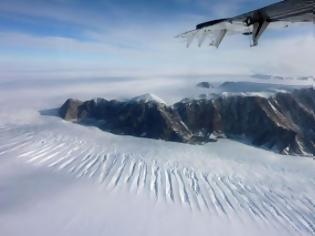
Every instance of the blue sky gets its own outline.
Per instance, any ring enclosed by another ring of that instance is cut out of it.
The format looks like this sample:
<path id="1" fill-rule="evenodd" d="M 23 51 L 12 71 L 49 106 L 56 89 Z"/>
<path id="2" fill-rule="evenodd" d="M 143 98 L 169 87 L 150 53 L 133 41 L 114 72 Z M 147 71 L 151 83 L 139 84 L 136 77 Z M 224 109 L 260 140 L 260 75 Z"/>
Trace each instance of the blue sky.
<path id="1" fill-rule="evenodd" d="M 153 25 L 166 24 L 183 20 L 186 17 L 196 17 L 195 21 L 191 21 L 190 25 L 193 26 L 199 22 L 218 17 L 227 17 L 275 2 L 271 0 L 258 1 L 246 0 L 229 0 L 225 1 L 215 0 L 165 0 L 153 1 L 137 0 L 133 1 L 123 0 L 92 0 L 88 1 L 76 0 L 49 0 L 45 1 L 33 0 L 5 0 L 0 2 L 0 29 L 4 31 L 11 31 L 26 32 L 32 34 L 43 36 L 62 36 L 83 39 L 85 31 L 106 31 L 107 28 L 116 27 L 128 27 L 133 24 L 145 25 L 152 24 Z"/>
<path id="2" fill-rule="evenodd" d="M 99 76 L 114 73 L 118 74 L 149 75 L 185 74 L 248 73 L 267 73 L 288 74 L 315 73 L 310 61 L 314 43 L 312 37 L 313 27 L 296 27 L 267 32 L 262 39 L 260 47 L 254 49 L 248 48 L 249 40 L 243 36 L 237 36 L 225 40 L 219 50 L 208 48 L 198 48 L 186 49 L 184 44 L 174 39 L 174 35 L 193 28 L 198 23 L 212 19 L 233 16 L 275 2 L 271 0 L 219 0 L 164 0 L 154 1 L 136 0 L 132 1 L 124 0 L 12 0 L 1 0 L 0 5 L 0 72 L 4 77 L 12 75 L 17 76 L 23 73 L 54 73 L 69 72 L 73 75 L 80 75 Z M 303 59 L 301 66 L 296 65 Z"/>

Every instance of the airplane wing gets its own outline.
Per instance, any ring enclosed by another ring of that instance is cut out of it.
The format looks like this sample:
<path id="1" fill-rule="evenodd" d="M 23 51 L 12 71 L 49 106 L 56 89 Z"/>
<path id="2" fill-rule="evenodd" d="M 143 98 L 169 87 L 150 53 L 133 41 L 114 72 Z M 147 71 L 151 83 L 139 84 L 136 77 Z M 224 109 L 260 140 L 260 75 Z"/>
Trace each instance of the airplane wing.
<path id="1" fill-rule="evenodd" d="M 223 39 L 226 35 L 236 34 L 251 35 L 251 46 L 256 46 L 261 35 L 268 27 L 272 26 L 277 27 L 281 26 L 286 27 L 291 23 L 304 22 L 311 22 L 315 23 L 315 0 L 283 0 L 285 1 L 278 2 L 263 8 L 259 9 L 237 16 L 230 18 L 214 20 L 202 23 L 197 25 L 195 30 L 189 31 L 179 35 L 177 37 L 185 40 L 188 48 L 196 38 L 197 39 L 199 47 L 207 41 L 209 42 L 209 46 L 214 46 L 218 48 Z"/>

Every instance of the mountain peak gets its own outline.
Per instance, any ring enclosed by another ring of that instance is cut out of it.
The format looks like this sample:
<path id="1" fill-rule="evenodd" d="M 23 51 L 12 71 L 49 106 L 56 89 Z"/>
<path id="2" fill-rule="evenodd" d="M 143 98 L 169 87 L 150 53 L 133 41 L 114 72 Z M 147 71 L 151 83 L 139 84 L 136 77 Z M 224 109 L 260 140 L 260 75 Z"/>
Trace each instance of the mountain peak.
<path id="1" fill-rule="evenodd" d="M 166 104 L 166 102 L 162 100 L 162 99 L 155 95 L 150 93 L 148 93 L 132 98 L 131 101 L 140 102 L 146 102 L 144 103 L 150 102 L 154 102 L 164 104 Z"/>

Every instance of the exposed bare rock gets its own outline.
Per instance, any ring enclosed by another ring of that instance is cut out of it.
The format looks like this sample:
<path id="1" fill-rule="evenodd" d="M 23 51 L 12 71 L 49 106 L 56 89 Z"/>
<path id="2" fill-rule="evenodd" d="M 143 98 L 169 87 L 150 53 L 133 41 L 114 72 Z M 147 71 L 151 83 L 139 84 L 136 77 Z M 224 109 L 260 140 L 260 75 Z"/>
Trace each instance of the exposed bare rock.
<path id="1" fill-rule="evenodd" d="M 277 93 L 271 97 L 241 95 L 221 96 L 211 98 L 185 99 L 169 107 L 154 96 L 146 96 L 124 102 L 112 100 L 98 99 L 85 102 L 70 99 L 61 107 L 59 112 L 61 117 L 67 120 L 76 120 L 81 123 L 91 123 L 105 130 L 117 134 L 121 134 L 188 143 L 205 143 L 211 141 L 215 141 L 216 137 L 224 137 L 242 140 L 258 146 L 284 154 L 309 155 L 315 155 L 315 89 L 307 88 L 285 93 Z"/>
<path id="2" fill-rule="evenodd" d="M 207 82 L 201 82 L 199 83 L 195 86 L 202 88 L 208 88 L 206 89 L 214 88 L 214 87 L 211 83 Z"/>
<path id="3" fill-rule="evenodd" d="M 59 114 L 63 119 L 68 120 L 77 120 L 79 116 L 79 107 L 84 103 L 78 100 L 72 99 L 68 99 L 61 107 L 59 110 Z"/>
<path id="4" fill-rule="evenodd" d="M 77 111 L 75 119 L 81 123 L 96 125 L 102 129 L 117 134 L 133 135 L 135 136 L 181 142 L 191 142 L 192 134 L 181 120 L 177 112 L 173 109 L 165 104 L 153 99 L 141 99 L 139 98 L 124 102 L 113 100 L 109 101 L 101 98 L 82 103 L 78 106 L 73 105 L 69 100 L 64 104 L 60 110 L 61 117 L 68 120 L 72 120 L 74 118 L 69 114 L 74 114 L 73 110 Z M 67 107 L 69 108 L 69 112 L 63 112 L 68 110 Z"/>

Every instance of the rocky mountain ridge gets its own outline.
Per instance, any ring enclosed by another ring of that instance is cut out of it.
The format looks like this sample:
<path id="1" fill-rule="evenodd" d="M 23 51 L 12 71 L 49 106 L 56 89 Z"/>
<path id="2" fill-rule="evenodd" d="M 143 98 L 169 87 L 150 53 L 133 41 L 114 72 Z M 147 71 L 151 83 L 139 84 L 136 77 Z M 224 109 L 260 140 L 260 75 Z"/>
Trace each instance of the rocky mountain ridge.
<path id="1" fill-rule="evenodd" d="M 285 93 L 281 92 L 269 97 L 236 95 L 230 96 L 220 96 L 212 98 L 186 99 L 169 106 L 153 95 L 147 95 L 126 101 L 108 100 L 100 98 L 84 102 L 72 99 L 68 99 L 59 110 L 59 114 L 63 119 L 85 124 L 92 124 L 104 130 L 117 134 L 121 134 L 179 142 L 195 144 L 206 143 L 210 141 L 215 141 L 215 137 L 224 137 L 244 140 L 256 146 L 269 149 L 283 154 L 302 155 L 315 155 L 315 91 L 312 87 Z"/>

